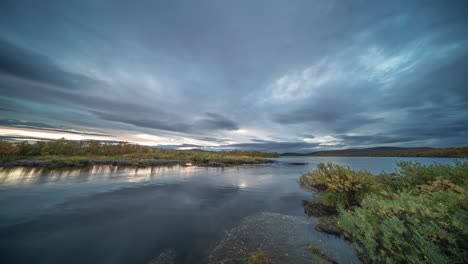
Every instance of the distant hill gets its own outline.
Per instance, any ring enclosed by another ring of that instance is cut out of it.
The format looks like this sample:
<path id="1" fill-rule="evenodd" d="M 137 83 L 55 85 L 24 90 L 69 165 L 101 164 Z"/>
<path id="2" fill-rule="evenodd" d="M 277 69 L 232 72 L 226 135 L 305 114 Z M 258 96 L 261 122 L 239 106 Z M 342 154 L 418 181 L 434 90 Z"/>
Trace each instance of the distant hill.
<path id="1" fill-rule="evenodd" d="M 452 148 L 414 148 L 392 147 L 375 147 L 371 148 L 359 148 L 339 150 L 334 150 L 320 151 L 308 153 L 284 153 L 280 155 L 285 156 L 331 156 L 354 157 L 367 157 L 365 156 L 374 157 L 449 157 L 468 158 L 468 147 Z"/>

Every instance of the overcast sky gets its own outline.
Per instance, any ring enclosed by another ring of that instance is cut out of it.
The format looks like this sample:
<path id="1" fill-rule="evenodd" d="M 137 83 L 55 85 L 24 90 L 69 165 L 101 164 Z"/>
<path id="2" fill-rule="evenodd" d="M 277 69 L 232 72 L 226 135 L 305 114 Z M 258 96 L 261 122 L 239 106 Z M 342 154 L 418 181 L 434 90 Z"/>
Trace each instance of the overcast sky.
<path id="1" fill-rule="evenodd" d="M 305 151 L 354 147 L 391 146 L 419 146 L 444 147 L 468 145 L 468 5 L 466 1 L 256 1 L 100 1 L 1 0 L 0 5 L 0 136 L 6 138 L 51 138 L 124 140 L 143 144 L 182 148 L 203 146 L 209 149 L 251 149 L 281 151 Z"/>

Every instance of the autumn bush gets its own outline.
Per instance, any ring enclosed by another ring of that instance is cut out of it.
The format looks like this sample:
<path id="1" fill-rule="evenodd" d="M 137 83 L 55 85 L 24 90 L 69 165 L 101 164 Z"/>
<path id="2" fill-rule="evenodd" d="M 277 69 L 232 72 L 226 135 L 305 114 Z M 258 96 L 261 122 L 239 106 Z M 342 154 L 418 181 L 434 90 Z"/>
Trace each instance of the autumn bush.
<path id="1" fill-rule="evenodd" d="M 5 156 L 16 155 L 19 153 L 19 149 L 14 145 L 7 142 L 1 141 L 0 142 L 0 156 Z"/>
<path id="2" fill-rule="evenodd" d="M 321 193 L 321 195 L 318 199 L 326 206 L 334 206 L 347 207 L 353 205 L 358 205 L 362 199 L 367 193 L 371 192 L 375 185 L 375 177 L 367 171 L 353 171 L 349 166 L 343 166 L 331 163 L 322 163 L 317 166 L 317 169 L 306 174 L 300 177 L 299 183 L 301 187 L 307 190 Z"/>

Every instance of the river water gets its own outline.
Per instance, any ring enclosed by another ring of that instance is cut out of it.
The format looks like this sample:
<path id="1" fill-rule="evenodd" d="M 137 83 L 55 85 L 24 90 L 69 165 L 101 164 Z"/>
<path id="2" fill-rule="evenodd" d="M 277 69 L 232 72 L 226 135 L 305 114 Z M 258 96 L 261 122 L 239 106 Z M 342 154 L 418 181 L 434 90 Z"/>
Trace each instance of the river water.
<path id="1" fill-rule="evenodd" d="M 272 164 L 222 168 L 188 167 L 120 168 L 107 166 L 70 170 L 49 170 L 25 168 L 0 169 L 0 263 L 148 263 L 166 249 L 174 251 L 176 263 L 206 263 L 207 257 L 231 229 L 235 228 L 244 218 L 264 212 L 289 215 L 312 221 L 305 213 L 301 205 L 303 200 L 312 200 L 314 195 L 300 189 L 297 183 L 299 176 L 314 168 L 321 162 L 333 162 L 350 166 L 354 169 L 365 169 L 374 173 L 396 171 L 396 161 L 417 161 L 424 164 L 436 163 L 447 164 L 453 163 L 454 159 L 410 158 L 381 158 L 291 157 L 280 157 Z M 311 225 L 309 237 L 312 243 L 320 243 L 321 248 L 341 263 L 357 262 L 352 246 L 341 238 L 319 233 Z"/>

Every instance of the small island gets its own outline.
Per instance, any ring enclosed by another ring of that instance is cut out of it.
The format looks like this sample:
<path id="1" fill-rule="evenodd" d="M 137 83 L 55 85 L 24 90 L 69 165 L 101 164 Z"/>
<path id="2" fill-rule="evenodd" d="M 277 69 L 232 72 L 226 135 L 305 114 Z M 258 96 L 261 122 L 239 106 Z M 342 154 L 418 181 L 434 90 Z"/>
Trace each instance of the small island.
<path id="1" fill-rule="evenodd" d="M 24 141 L 18 144 L 0 141 L 0 167 L 32 167 L 55 168 L 63 168 L 86 167 L 96 165 L 131 166 L 136 167 L 164 166 L 179 165 L 194 165 L 201 166 L 220 167 L 238 165 L 247 165 L 267 163 L 271 162 L 270 158 L 278 157 L 278 153 L 272 153 L 252 151 L 221 151 L 217 152 L 198 150 L 183 150 L 161 149 L 123 142 L 79 141 L 74 141 L 63 139 L 52 141 L 42 141 L 34 143 L 29 143 Z"/>

